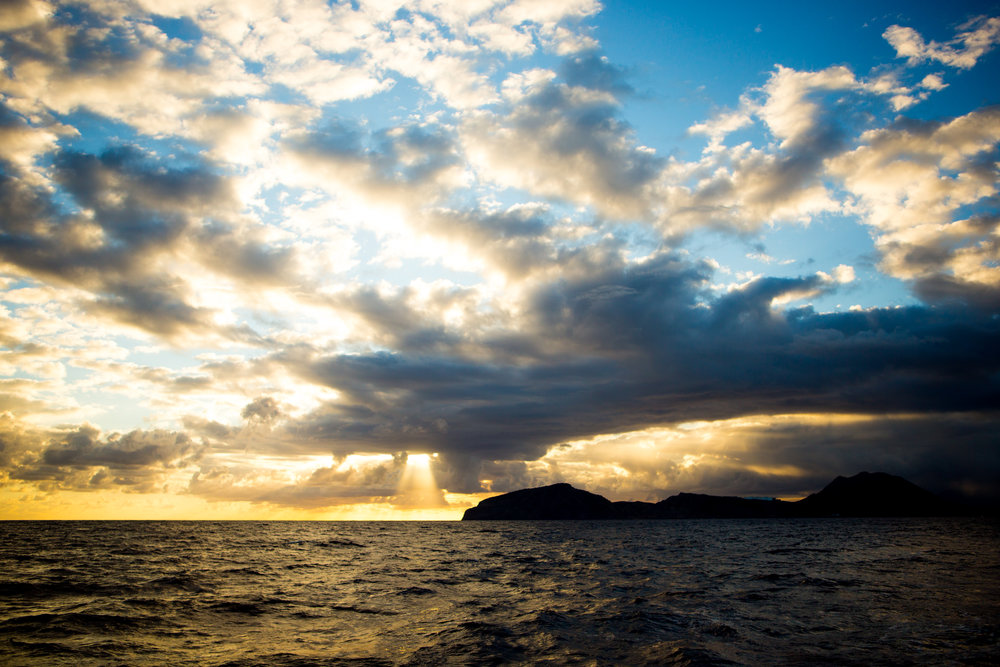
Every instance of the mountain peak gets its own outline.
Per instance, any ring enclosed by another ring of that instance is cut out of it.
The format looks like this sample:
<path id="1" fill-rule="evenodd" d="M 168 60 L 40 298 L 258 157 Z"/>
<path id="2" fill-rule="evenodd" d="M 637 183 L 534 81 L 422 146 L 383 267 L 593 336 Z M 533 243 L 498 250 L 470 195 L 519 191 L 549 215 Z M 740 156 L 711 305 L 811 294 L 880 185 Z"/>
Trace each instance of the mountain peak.
<path id="1" fill-rule="evenodd" d="M 837 514 L 845 516 L 924 516 L 954 513 L 956 508 L 932 493 L 923 489 L 901 477 L 882 472 L 862 472 L 850 477 L 838 476 L 822 490 L 796 503 L 812 514 Z"/>

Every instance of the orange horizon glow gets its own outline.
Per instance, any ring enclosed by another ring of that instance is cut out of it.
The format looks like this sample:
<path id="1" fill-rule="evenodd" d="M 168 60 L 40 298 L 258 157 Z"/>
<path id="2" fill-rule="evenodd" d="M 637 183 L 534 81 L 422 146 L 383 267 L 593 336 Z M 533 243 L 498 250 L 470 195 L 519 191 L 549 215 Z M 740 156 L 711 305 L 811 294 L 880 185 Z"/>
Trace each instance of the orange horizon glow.
<path id="1" fill-rule="evenodd" d="M 244 501 L 212 501 L 190 495 L 166 493 L 140 494 L 113 491 L 95 492 L 61 490 L 42 496 L 27 497 L 26 488 L 0 490 L 0 520 L 110 520 L 200 521 L 456 521 L 461 519 L 465 509 L 494 494 L 486 492 L 477 494 L 457 494 L 440 491 L 441 504 L 430 507 L 408 506 L 389 501 L 354 503 L 307 509 L 281 506 L 269 503 Z"/>

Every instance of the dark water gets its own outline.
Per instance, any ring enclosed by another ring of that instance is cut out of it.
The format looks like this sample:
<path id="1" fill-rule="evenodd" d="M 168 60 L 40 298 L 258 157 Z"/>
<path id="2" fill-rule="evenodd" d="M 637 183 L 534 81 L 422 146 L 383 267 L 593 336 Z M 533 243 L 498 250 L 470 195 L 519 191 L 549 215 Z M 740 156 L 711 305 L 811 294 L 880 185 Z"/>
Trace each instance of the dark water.
<path id="1" fill-rule="evenodd" d="M 1000 664 L 1000 526 L 995 521 L 960 519 L 856 520 L 851 519 L 627 522 L 436 523 L 94 522 L 0 522 L 0 665 L 141 664 L 255 665 L 542 664 Z"/>

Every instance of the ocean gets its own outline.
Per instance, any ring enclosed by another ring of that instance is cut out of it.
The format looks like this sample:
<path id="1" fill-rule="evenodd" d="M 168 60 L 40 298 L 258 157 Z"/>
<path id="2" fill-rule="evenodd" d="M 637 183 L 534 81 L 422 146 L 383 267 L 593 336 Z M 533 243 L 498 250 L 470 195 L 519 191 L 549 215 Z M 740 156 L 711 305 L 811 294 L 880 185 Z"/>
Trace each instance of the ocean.
<path id="1" fill-rule="evenodd" d="M 500 522 L 0 522 L 0 665 L 453 665 L 540 664 L 623 665 L 1000 664 L 1000 522 L 983 519 L 842 519 Z"/>

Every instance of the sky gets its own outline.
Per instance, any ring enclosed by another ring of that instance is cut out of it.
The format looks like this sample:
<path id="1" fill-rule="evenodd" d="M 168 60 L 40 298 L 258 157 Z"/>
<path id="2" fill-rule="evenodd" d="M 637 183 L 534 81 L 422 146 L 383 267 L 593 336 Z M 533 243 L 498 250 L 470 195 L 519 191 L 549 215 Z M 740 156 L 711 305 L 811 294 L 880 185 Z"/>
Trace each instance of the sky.
<path id="1" fill-rule="evenodd" d="M 0 519 L 455 519 L 483 497 L 563 481 L 616 500 L 659 500 L 679 492 L 800 498 L 840 476 L 867 470 L 895 473 L 938 493 L 979 503 L 1000 503 L 1000 4 L 987 2 L 807 4 L 598 2 L 594 0 L 362 1 L 204 0 L 3 0 L 0 17 Z"/>

